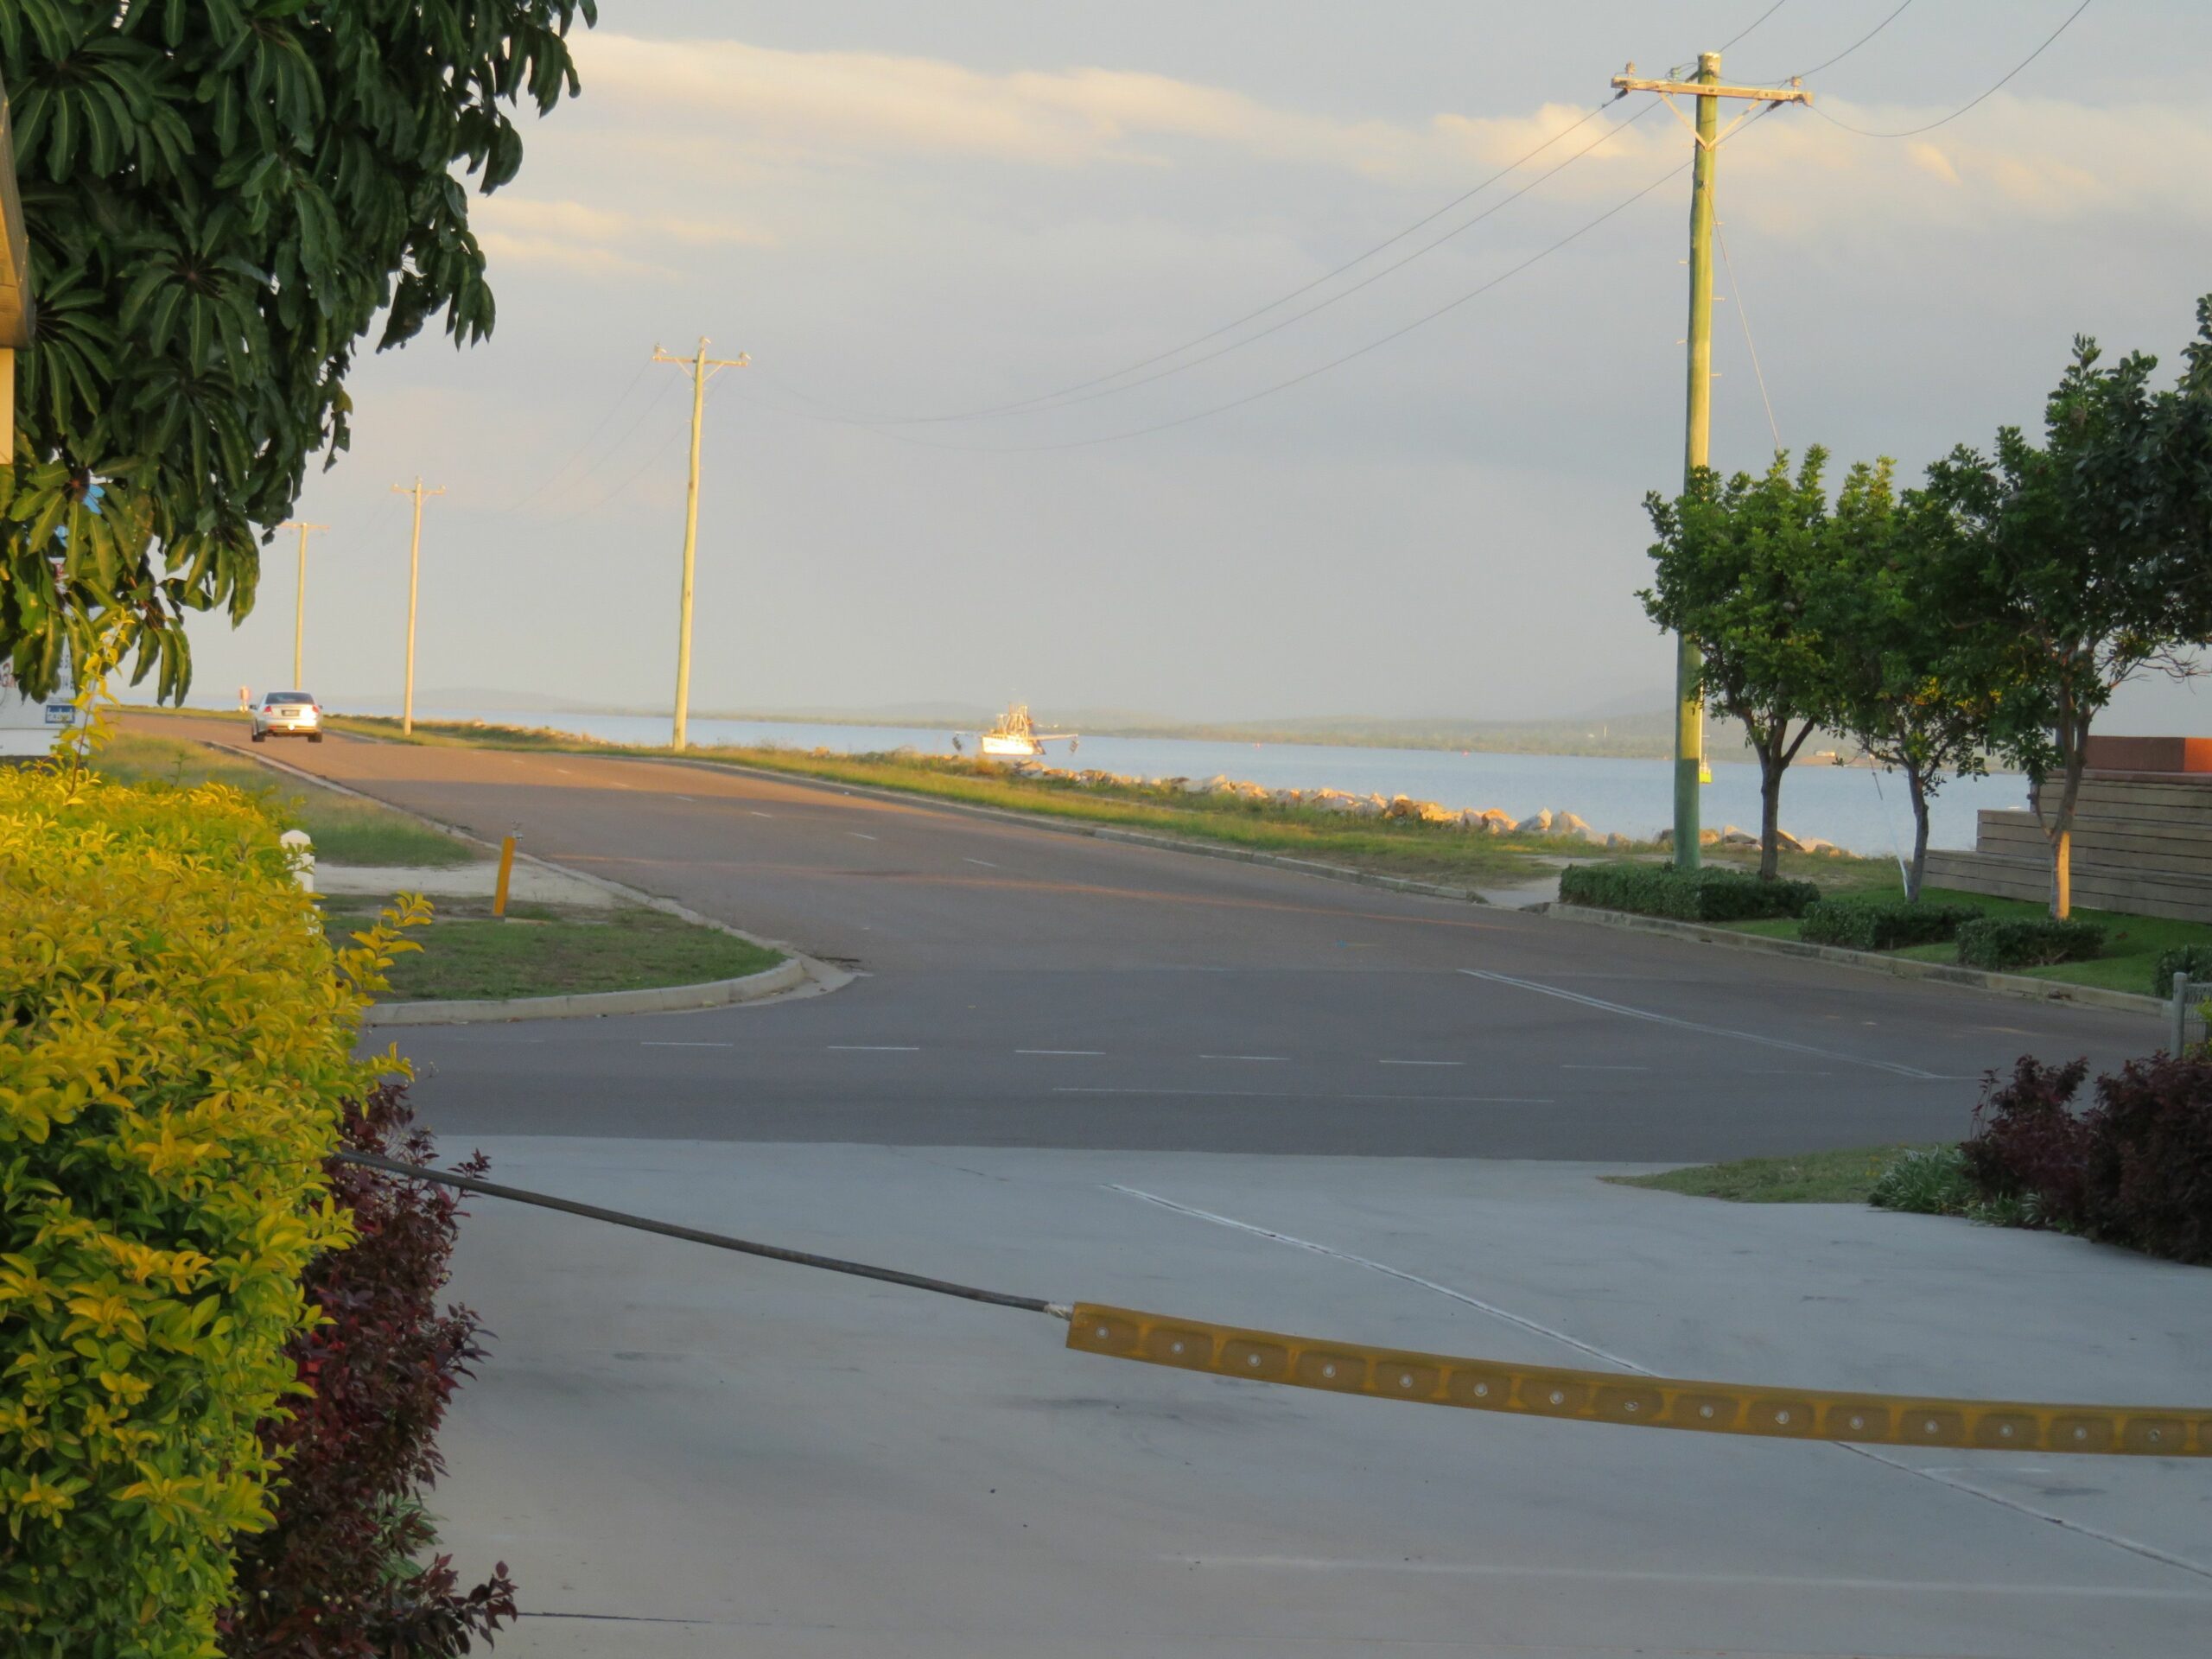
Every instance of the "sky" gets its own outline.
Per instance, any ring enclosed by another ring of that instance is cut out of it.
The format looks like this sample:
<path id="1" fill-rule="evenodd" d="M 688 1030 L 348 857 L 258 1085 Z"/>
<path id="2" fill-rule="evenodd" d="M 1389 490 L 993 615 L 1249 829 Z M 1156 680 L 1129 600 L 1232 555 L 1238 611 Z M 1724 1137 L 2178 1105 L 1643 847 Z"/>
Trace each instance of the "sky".
<path id="1" fill-rule="evenodd" d="M 1844 462 L 1887 454 L 1909 477 L 1953 445 L 2035 420 L 2078 332 L 2175 360 L 2212 276 L 2212 111 L 2200 96 L 2212 7 L 2096 0 L 2017 78 L 1948 125 L 1897 138 L 1983 94 L 2057 27 L 2079 0 L 1601 0 L 1537 7 L 1453 0 L 1147 0 L 1046 7 L 1021 0 L 602 0 L 601 26 L 575 41 L 583 95 L 525 128 L 519 179 L 472 207 L 499 303 L 494 337 L 463 352 L 434 334 L 357 365 L 353 449 L 309 480 L 305 680 L 328 701 L 396 700 L 404 671 L 410 507 L 391 485 L 424 483 L 417 694 L 478 688 L 650 709 L 672 696 L 690 384 L 654 347 L 751 358 L 709 383 L 699 520 L 694 709 L 872 707 L 943 700 L 1226 720 L 1345 714 L 1516 719 L 1663 706 L 1672 655 L 1634 598 L 1648 568 L 1644 493 L 1678 487 L 1682 458 L 1688 134 L 1665 105 L 1639 96 L 1595 114 L 1626 61 L 1656 75 L 1726 43 L 1725 79 L 1774 82 L 1859 47 L 1807 78 L 1817 101 L 1748 123 L 1720 149 L 1713 460 L 1729 471 L 1818 442 Z M 296 543 L 287 531 L 268 550 L 258 608 L 242 626 L 197 621 L 195 702 L 289 683 Z M 2212 731 L 2212 693 L 2161 684 L 2125 691 L 2107 729 Z M 1548 138 L 1535 160 L 1452 205 Z"/>

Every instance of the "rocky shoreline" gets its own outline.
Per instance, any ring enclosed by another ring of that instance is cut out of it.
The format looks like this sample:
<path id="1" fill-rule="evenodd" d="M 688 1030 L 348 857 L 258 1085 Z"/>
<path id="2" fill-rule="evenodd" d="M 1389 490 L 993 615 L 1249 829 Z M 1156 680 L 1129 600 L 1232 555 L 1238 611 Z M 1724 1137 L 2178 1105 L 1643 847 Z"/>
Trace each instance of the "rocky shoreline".
<path id="1" fill-rule="evenodd" d="M 1599 832 L 1574 812 L 1546 809 L 1520 819 L 1500 809 L 1454 809 L 1402 795 L 1357 794 L 1325 787 L 1312 791 L 1271 787 L 1218 774 L 1201 780 L 1185 777 L 1143 778 L 1092 769 L 1066 769 L 1023 762 L 1005 768 L 1016 775 L 1068 783 L 1084 787 L 1164 790 L 1194 796 L 1243 800 L 1255 804 L 1327 812 L 1357 819 L 1417 821 L 1478 835 L 1551 840 L 1567 844 L 1624 852 L 1672 847 L 1671 829 L 1641 840 L 1616 832 Z M 1759 836 L 1730 824 L 1700 834 L 1702 845 L 1758 848 Z M 1783 850 L 1840 857 L 1844 849 L 1815 837 L 1799 837 L 1783 830 L 1779 837 Z"/>

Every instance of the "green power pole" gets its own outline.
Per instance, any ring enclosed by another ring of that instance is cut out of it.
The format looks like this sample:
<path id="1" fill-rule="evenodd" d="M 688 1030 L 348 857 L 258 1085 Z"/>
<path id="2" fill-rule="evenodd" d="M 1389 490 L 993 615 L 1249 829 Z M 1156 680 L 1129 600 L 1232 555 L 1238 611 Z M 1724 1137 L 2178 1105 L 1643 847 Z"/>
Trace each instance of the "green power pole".
<path id="1" fill-rule="evenodd" d="M 1611 83 L 1623 92 L 1649 91 L 1669 99 L 1680 94 L 1695 99 L 1694 123 L 1686 121 L 1694 139 L 1690 231 L 1685 462 L 1685 489 L 1696 470 L 1709 465 L 1712 280 L 1715 175 L 1718 147 L 1727 135 L 1719 130 L 1719 104 L 1723 98 L 1752 100 L 1766 107 L 1786 102 L 1810 103 L 1812 95 L 1794 81 L 1789 88 L 1735 87 L 1719 83 L 1720 54 L 1701 53 L 1695 80 L 1638 79 L 1631 65 Z M 1701 863 L 1700 787 L 1703 762 L 1702 657 L 1697 644 L 1685 636 L 1677 641 L 1674 798 L 1674 863 L 1678 869 L 1694 872 Z M 1732 133 L 1751 111 L 1729 127 Z"/>
<path id="2" fill-rule="evenodd" d="M 1719 99 L 1704 94 L 1696 99 L 1688 266 L 1689 276 L 1685 464 L 1685 489 L 1695 471 L 1709 464 L 1713 194 Z M 1680 870 L 1695 871 L 1701 863 L 1700 779 L 1703 758 L 1702 656 L 1697 644 L 1686 635 L 1677 640 L 1674 798 L 1675 865 Z M 1701 86 L 1718 84 L 1720 59 L 1717 52 L 1700 54 L 1697 80 Z"/>

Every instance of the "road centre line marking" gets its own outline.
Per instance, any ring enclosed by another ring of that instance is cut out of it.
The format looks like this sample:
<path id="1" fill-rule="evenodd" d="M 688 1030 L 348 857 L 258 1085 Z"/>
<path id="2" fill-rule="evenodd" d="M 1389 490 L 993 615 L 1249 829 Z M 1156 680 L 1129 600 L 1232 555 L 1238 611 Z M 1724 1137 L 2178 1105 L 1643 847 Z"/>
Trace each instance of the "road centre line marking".
<path id="1" fill-rule="evenodd" d="M 1383 1058 L 1377 1063 L 1385 1065 L 1425 1067 L 1462 1067 L 1465 1063 L 1459 1060 L 1429 1059 L 1408 1059 Z"/>
<path id="2" fill-rule="evenodd" d="M 1465 976 L 1539 993 L 1613 1014 L 1713 1036 L 1726 1037 L 1792 1052 L 1867 1066 L 1918 1080 L 1942 1080 L 1936 1073 L 1893 1062 L 1870 1059 L 1771 1037 L 1700 1023 L 1609 1001 L 1544 983 L 1490 971 L 1462 968 L 1456 971 Z"/>
<path id="3" fill-rule="evenodd" d="M 1351 1253 L 1185 1205 L 1142 1190 L 1117 1184 L 1104 1184 L 1104 1190 L 1116 1192 L 1179 1213 L 1365 1268 L 1437 1293 L 1527 1331 L 1557 1340 L 1569 1347 L 1637 1375 L 1650 1376 L 1657 1374 L 1636 1362 L 1586 1344 L 1566 1333 L 1418 1275 Z M 2212 1567 L 2085 1522 L 2078 1522 L 1933 1469 L 1910 1464 L 1871 1446 L 1830 1441 L 1837 1449 L 2126 1551 L 2211 1580 Z"/>
<path id="4" fill-rule="evenodd" d="M 997 868 L 998 865 L 989 861 L 986 861 L 972 857 L 963 857 L 964 861 L 987 868 Z"/>
<path id="5" fill-rule="evenodd" d="M 1849 1590 L 1922 1593 L 2066 1597 L 2196 1603 L 2212 1599 L 2201 1591 L 2145 1587 L 1779 1575 L 1473 1563 L 1265 1556 L 1229 1557 L 1166 1554 L 1158 1559 L 1197 1567 L 1315 1572 L 1372 1572 L 1497 1578 L 1689 1584 L 1756 1587 Z"/>
<path id="6" fill-rule="evenodd" d="M 1305 1250 L 1434 1292 L 1524 1331 L 1549 1338 L 1623 1370 L 1647 1376 L 1656 1374 L 1632 1361 L 1580 1340 L 1558 1330 L 1514 1313 L 1452 1287 L 1366 1257 L 1185 1205 L 1146 1191 L 1118 1184 L 1107 1184 L 1105 1188 L 1189 1217 Z"/>
<path id="7" fill-rule="evenodd" d="M 845 833 L 853 837 L 874 841 L 878 839 L 875 836 L 863 832 L 848 830 Z"/>
<path id="8" fill-rule="evenodd" d="M 735 1046 L 734 1042 L 726 1041 L 642 1039 L 639 1046 L 683 1048 L 728 1048 Z"/>
<path id="9" fill-rule="evenodd" d="M 1647 1065 L 1613 1065 L 1562 1063 L 1560 1069 L 1612 1071 L 1639 1072 L 1648 1071 L 1654 1069 Z"/>
<path id="10" fill-rule="evenodd" d="M 1287 1063 L 1289 1057 L 1265 1055 L 1232 1054 L 1202 1054 L 1198 1057 L 1204 1060 L 1279 1063 Z"/>
<path id="11" fill-rule="evenodd" d="M 1054 1093 L 1152 1096 L 1371 1102 L 1379 1101 L 1489 1104 L 1545 1105 L 1555 1103 L 1550 1097 L 1512 1097 L 1407 1094 L 1394 1091 L 1314 1094 L 1254 1090 L 1223 1090 L 1060 1085 L 1053 1087 Z"/>
<path id="12" fill-rule="evenodd" d="M 750 815 L 765 818 L 771 818 L 773 815 L 751 809 L 747 809 Z"/>
<path id="13" fill-rule="evenodd" d="M 1103 1057 L 1104 1051 L 1078 1051 L 1031 1049 L 1017 1049 L 1014 1052 L 1019 1055 L 1071 1057 Z"/>
<path id="14" fill-rule="evenodd" d="M 830 1045 L 826 1047 L 830 1052 L 919 1052 L 918 1046 L 871 1045 Z"/>

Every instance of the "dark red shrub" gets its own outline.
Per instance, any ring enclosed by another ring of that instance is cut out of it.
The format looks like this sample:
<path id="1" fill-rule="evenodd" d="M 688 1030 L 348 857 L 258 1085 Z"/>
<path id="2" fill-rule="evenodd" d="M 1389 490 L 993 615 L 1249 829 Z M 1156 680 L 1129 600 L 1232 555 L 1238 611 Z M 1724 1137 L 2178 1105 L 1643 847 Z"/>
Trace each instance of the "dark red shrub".
<path id="1" fill-rule="evenodd" d="M 2051 1067 L 2025 1055 L 2018 1061 L 2011 1081 L 1999 1084 L 1995 1071 L 1986 1075 L 1982 1097 L 1974 1112 L 1974 1134 L 1963 1144 L 1967 1174 L 1984 1198 L 2034 1198 L 2039 1220 L 2063 1225 L 2079 1224 L 2082 1214 L 2089 1136 L 2084 1120 L 2072 1110 L 2072 1103 L 2088 1073 L 2085 1058 Z"/>
<path id="2" fill-rule="evenodd" d="M 316 1259 L 304 1287 L 328 1319 L 293 1343 L 299 1376 L 313 1393 L 298 1400 L 289 1420 L 264 1425 L 264 1442 L 285 1452 L 274 1527 L 238 1541 L 236 1603 L 221 1626 L 223 1651 L 238 1659 L 448 1659 L 515 1617 L 514 1587 L 502 1562 L 489 1580 L 464 1592 L 447 1556 L 431 1554 L 436 1536 L 420 1496 L 444 1469 L 435 1440 L 448 1399 L 484 1352 L 479 1319 L 464 1306 L 436 1305 L 448 1278 L 459 1211 L 454 1192 L 333 1160 L 327 1166 L 334 1201 L 352 1210 L 359 1236 L 352 1248 Z M 348 1113 L 341 1133 L 346 1147 L 415 1162 L 431 1160 L 432 1137 L 416 1127 L 402 1085 L 387 1084 Z M 486 1166 L 480 1155 L 460 1166 L 473 1173 Z"/>
<path id="3" fill-rule="evenodd" d="M 2098 1104 L 2088 1114 L 2084 1224 L 2094 1235 L 2183 1262 L 2212 1264 L 2212 1063 L 2163 1057 L 2130 1064 L 2097 1084 Z"/>

